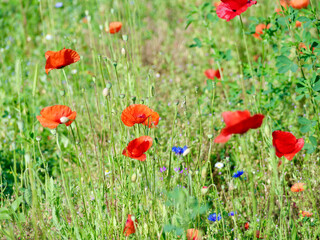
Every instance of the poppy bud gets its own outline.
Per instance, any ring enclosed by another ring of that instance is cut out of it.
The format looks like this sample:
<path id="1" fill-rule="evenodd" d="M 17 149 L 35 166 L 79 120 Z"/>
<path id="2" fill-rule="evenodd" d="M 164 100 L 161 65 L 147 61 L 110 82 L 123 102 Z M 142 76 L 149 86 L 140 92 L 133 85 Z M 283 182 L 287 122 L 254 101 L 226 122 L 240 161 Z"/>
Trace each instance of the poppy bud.
<path id="1" fill-rule="evenodd" d="M 122 99 L 124 99 L 125 98 L 125 94 L 121 94 L 118 96 Z"/>
<path id="2" fill-rule="evenodd" d="M 25 155 L 25 160 L 27 164 L 31 162 L 31 158 L 29 153 L 28 153 L 26 154 Z"/>
<path id="3" fill-rule="evenodd" d="M 213 134 L 208 134 L 208 138 L 211 139 L 213 138 Z"/>
<path id="4" fill-rule="evenodd" d="M 179 104 L 179 100 L 175 100 L 174 104 L 177 105 Z"/>
<path id="5" fill-rule="evenodd" d="M 36 139 L 38 142 L 41 141 L 42 137 L 41 136 L 37 136 Z"/>
<path id="6" fill-rule="evenodd" d="M 141 104 L 144 104 L 144 100 L 142 98 L 140 101 Z"/>
<path id="7" fill-rule="evenodd" d="M 185 156 L 189 154 L 190 153 L 190 149 L 188 147 L 183 153 L 182 155 Z"/>
<path id="8" fill-rule="evenodd" d="M 205 167 L 203 167 L 201 172 L 201 176 L 204 180 L 206 178 L 207 174 L 207 168 Z"/>
<path id="9" fill-rule="evenodd" d="M 151 88 L 151 96 L 154 97 L 155 95 L 155 89 L 153 85 Z"/>
<path id="10" fill-rule="evenodd" d="M 123 47 L 121 50 L 121 54 L 124 56 L 126 53 L 125 49 Z"/>
<path id="11" fill-rule="evenodd" d="M 248 230 L 249 228 L 249 222 L 246 222 L 244 226 L 245 230 Z"/>
<path id="12" fill-rule="evenodd" d="M 64 124 L 68 122 L 69 122 L 70 119 L 66 117 L 61 117 L 60 120 L 61 123 Z"/>
<path id="13" fill-rule="evenodd" d="M 60 94 L 61 96 L 65 96 L 65 91 L 64 90 L 60 90 Z"/>
<path id="14" fill-rule="evenodd" d="M 131 99 L 133 102 L 134 104 L 136 100 L 136 96 L 132 96 Z"/>
<path id="15" fill-rule="evenodd" d="M 134 182 L 136 182 L 137 176 L 136 172 L 135 174 L 134 172 L 131 177 L 131 181 Z"/>
<path id="16" fill-rule="evenodd" d="M 199 87 L 197 85 L 195 88 L 195 92 L 198 93 L 199 89 Z"/>
<path id="17" fill-rule="evenodd" d="M 201 194 L 203 195 L 207 195 L 205 194 L 207 193 L 209 188 L 205 186 L 201 189 Z"/>
<path id="18" fill-rule="evenodd" d="M 108 88 L 104 88 L 102 93 L 104 97 L 108 97 L 110 94 L 110 93 Z"/>
<path id="19" fill-rule="evenodd" d="M 123 41 L 127 41 L 128 40 L 128 36 L 126 35 L 122 35 L 122 37 Z"/>
<path id="20" fill-rule="evenodd" d="M 112 85 L 111 81 L 110 83 L 109 81 L 106 85 L 106 88 L 111 89 Z"/>
<path id="21" fill-rule="evenodd" d="M 116 69 L 117 66 L 117 63 L 118 62 L 114 61 L 113 64 L 113 65 Z"/>

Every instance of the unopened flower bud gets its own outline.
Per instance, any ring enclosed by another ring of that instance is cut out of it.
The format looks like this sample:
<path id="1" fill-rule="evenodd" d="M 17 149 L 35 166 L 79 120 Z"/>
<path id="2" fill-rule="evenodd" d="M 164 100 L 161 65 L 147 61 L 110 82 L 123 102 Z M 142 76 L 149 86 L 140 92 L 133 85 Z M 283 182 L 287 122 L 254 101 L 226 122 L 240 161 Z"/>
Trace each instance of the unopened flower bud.
<path id="1" fill-rule="evenodd" d="M 108 97 L 110 93 L 108 88 L 104 88 L 102 93 L 104 97 Z"/>
<path id="2" fill-rule="evenodd" d="M 134 182 L 136 182 L 137 176 L 136 172 L 135 174 L 134 172 L 131 177 L 131 181 Z"/>
<path id="3" fill-rule="evenodd" d="M 36 141 L 39 141 L 37 142 L 41 141 L 42 137 L 41 136 L 37 136 L 36 139 Z"/>
<path id="4" fill-rule="evenodd" d="M 118 96 L 122 99 L 124 99 L 125 98 L 125 94 L 121 94 Z"/>
<path id="5" fill-rule="evenodd" d="M 122 35 L 122 37 L 123 41 L 127 41 L 128 40 L 128 36 L 126 35 Z"/>
<path id="6" fill-rule="evenodd" d="M 199 87 L 197 85 L 195 88 L 195 92 L 198 93 L 199 89 Z"/>
<path id="7" fill-rule="evenodd" d="M 182 155 L 185 156 L 189 154 L 190 153 L 190 149 L 188 147 L 183 153 Z"/>
<path id="8" fill-rule="evenodd" d="M 70 121 L 70 119 L 66 117 L 61 117 L 60 120 L 61 123 L 64 124 Z"/>
<path id="9" fill-rule="evenodd" d="M 201 194 L 203 195 L 207 195 L 205 194 L 207 193 L 209 188 L 205 186 L 201 189 Z"/>
<path id="10" fill-rule="evenodd" d="M 211 139 L 213 138 L 213 134 L 208 134 L 208 138 Z"/>
<path id="11" fill-rule="evenodd" d="M 60 90 L 60 94 L 61 96 L 65 96 L 65 91 L 64 90 Z"/>
<path id="12" fill-rule="evenodd" d="M 207 174 L 207 168 L 205 167 L 203 167 L 201 172 L 201 176 L 204 180 L 206 178 Z"/>
<path id="13" fill-rule="evenodd" d="M 124 56 L 126 53 L 125 49 L 123 47 L 121 50 L 121 54 Z"/>
<path id="14" fill-rule="evenodd" d="M 136 96 L 132 96 L 131 99 L 133 102 L 134 104 L 136 100 Z"/>

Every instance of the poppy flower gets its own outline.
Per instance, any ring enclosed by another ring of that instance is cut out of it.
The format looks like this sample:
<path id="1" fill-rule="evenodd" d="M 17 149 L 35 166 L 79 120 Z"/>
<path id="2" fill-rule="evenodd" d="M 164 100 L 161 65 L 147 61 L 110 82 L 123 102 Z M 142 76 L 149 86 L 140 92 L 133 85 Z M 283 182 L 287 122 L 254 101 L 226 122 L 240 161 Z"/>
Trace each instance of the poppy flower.
<path id="1" fill-rule="evenodd" d="M 304 183 L 296 183 L 291 187 L 291 191 L 294 192 L 301 192 L 305 190 L 304 187 Z"/>
<path id="2" fill-rule="evenodd" d="M 307 211 L 301 211 L 303 212 L 299 213 L 300 214 L 304 217 L 311 217 L 313 214 Z"/>
<path id="3" fill-rule="evenodd" d="M 208 79 L 210 79 L 214 80 L 214 78 L 221 79 L 221 75 L 219 69 L 215 70 L 213 69 L 209 69 L 204 72 L 204 73 Z"/>
<path id="4" fill-rule="evenodd" d="M 216 12 L 219 18 L 226 19 L 224 20 L 229 21 L 239 15 L 246 11 L 249 7 L 257 3 L 257 1 L 249 0 L 221 0 L 221 4 L 216 8 Z"/>
<path id="5" fill-rule="evenodd" d="M 124 109 L 121 115 L 121 119 L 124 124 L 129 127 L 131 127 L 136 124 L 142 124 L 147 126 L 151 128 L 158 125 L 159 119 L 159 114 L 151 109 L 145 105 L 141 104 L 133 104 Z"/>
<path id="6" fill-rule="evenodd" d="M 153 142 L 152 138 L 148 136 L 142 136 L 140 137 L 135 139 L 129 142 L 128 146 L 123 150 L 122 154 L 133 159 L 136 159 L 140 161 L 144 161 L 146 160 L 146 156 L 145 152 L 152 146 L 152 142 Z"/>
<path id="7" fill-rule="evenodd" d="M 296 21 L 295 26 L 297 28 L 301 27 L 302 26 L 302 22 L 298 21 Z"/>
<path id="8" fill-rule="evenodd" d="M 136 219 L 134 220 L 131 219 L 135 217 L 129 214 L 128 215 L 127 220 L 125 224 L 125 226 L 123 232 L 126 235 L 124 236 L 128 236 L 134 233 L 135 233 L 135 224 L 137 224 L 137 220 Z"/>
<path id="9" fill-rule="evenodd" d="M 303 138 L 297 139 L 294 135 L 289 132 L 280 131 L 278 130 L 279 131 L 275 131 L 272 133 L 273 139 L 273 145 L 275 148 L 277 157 L 281 158 L 283 156 L 289 160 L 290 162 L 296 154 L 303 148 L 304 144 L 304 140 Z"/>
<path id="10" fill-rule="evenodd" d="M 280 0 L 280 4 L 284 9 L 288 9 L 287 8 L 289 4 L 288 0 Z M 283 12 L 282 9 L 277 8 L 275 11 L 279 14 L 277 15 L 283 15 L 282 12 Z"/>
<path id="11" fill-rule="evenodd" d="M 79 54 L 75 51 L 71 49 L 65 49 L 65 48 L 61 50 L 56 52 L 52 51 L 47 51 L 45 54 L 46 61 L 45 70 L 47 74 L 52 70 L 55 69 L 60 69 L 65 67 L 80 60 L 80 58 Z"/>
<path id="12" fill-rule="evenodd" d="M 111 22 L 109 25 L 109 33 L 114 34 L 120 31 L 122 27 L 122 23 L 120 22 Z"/>
<path id="13" fill-rule="evenodd" d="M 248 230 L 249 228 L 249 222 L 246 222 L 244 226 L 245 230 Z"/>
<path id="14" fill-rule="evenodd" d="M 225 111 L 222 115 L 226 126 L 221 132 L 218 137 L 215 138 L 215 143 L 224 143 L 228 141 L 232 135 L 233 134 L 242 134 L 246 133 L 249 129 L 255 129 L 260 127 L 263 121 L 264 117 L 264 115 L 260 114 L 258 114 L 251 116 L 250 112 L 247 110 L 244 111 L 226 112 Z"/>
<path id="15" fill-rule="evenodd" d="M 291 0 L 290 2 L 290 6 L 296 9 L 298 9 L 307 8 L 310 2 L 310 0 Z"/>
<path id="16" fill-rule="evenodd" d="M 43 127 L 47 127 L 51 129 L 55 129 L 59 124 L 64 124 L 68 126 L 75 120 L 76 116 L 76 112 L 71 110 L 69 107 L 62 105 L 53 105 L 55 106 L 51 106 L 43 108 L 40 112 L 41 116 L 37 116 L 37 118 Z"/>
<path id="17" fill-rule="evenodd" d="M 201 240 L 202 238 L 200 231 L 196 229 L 188 229 L 187 232 L 187 240 Z"/>
<path id="18" fill-rule="evenodd" d="M 256 27 L 256 32 L 252 35 L 257 39 L 261 39 L 261 35 L 265 32 L 263 32 L 264 29 L 268 29 L 270 28 L 270 24 L 267 25 L 263 24 L 258 24 Z"/>

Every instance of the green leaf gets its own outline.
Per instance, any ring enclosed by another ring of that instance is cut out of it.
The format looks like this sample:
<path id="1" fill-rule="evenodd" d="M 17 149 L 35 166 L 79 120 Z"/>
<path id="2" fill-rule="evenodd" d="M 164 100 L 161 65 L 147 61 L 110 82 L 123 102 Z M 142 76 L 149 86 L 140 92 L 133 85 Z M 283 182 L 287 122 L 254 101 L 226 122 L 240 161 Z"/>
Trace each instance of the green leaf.
<path id="1" fill-rule="evenodd" d="M 23 197 L 22 196 L 18 197 L 12 204 L 11 207 L 14 212 L 16 211 L 22 202 L 23 201 Z"/>
<path id="2" fill-rule="evenodd" d="M 301 133 L 306 133 L 310 131 L 311 127 L 310 125 L 305 125 L 301 127 L 300 130 Z"/>
<path id="3" fill-rule="evenodd" d="M 313 146 L 317 146 L 317 140 L 314 136 L 310 136 L 309 139 Z"/>
<path id="4" fill-rule="evenodd" d="M 298 120 L 299 123 L 303 125 L 309 125 L 310 124 L 310 120 L 306 119 L 307 118 L 300 117 Z"/>
<path id="5" fill-rule="evenodd" d="M 296 64 L 287 57 L 283 55 L 276 57 L 276 67 L 278 68 L 278 72 L 281 73 L 285 73 L 289 71 L 290 69 L 292 72 L 296 72 L 298 68 L 298 65 Z"/>

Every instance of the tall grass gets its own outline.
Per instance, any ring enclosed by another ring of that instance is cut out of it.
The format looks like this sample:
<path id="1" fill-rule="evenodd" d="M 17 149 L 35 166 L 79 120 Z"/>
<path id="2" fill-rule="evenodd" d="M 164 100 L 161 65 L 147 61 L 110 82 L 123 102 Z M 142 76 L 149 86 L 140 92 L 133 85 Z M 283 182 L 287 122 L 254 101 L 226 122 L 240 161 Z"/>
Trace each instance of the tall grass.
<path id="1" fill-rule="evenodd" d="M 314 52 L 308 49 L 296 57 L 299 42 L 305 41 L 307 46 L 319 41 L 317 20 L 319 3 L 313 0 L 308 10 L 294 11 L 290 8 L 280 20 L 274 10 L 280 3 L 269 0 L 261 1 L 242 15 L 242 20 L 236 19 L 226 22 L 216 17 L 211 3 L 203 1 L 128 0 L 102 1 L 63 1 L 63 7 L 57 9 L 53 0 L 12 1 L 0 2 L 0 24 L 2 31 L 0 38 L 0 110 L 2 114 L 0 129 L 0 239 L 127 239 L 122 233 L 129 213 L 137 218 L 136 233 L 127 238 L 138 239 L 186 239 L 186 230 L 193 227 L 201 230 L 205 239 L 257 239 L 256 230 L 266 239 L 320 239 L 319 214 L 319 153 L 318 149 L 319 127 L 317 84 L 319 48 L 316 44 Z M 240 136 L 233 136 L 225 146 L 212 142 L 224 125 L 221 116 L 222 111 L 246 110 L 266 115 L 262 127 Z M 306 147 L 290 162 L 283 158 L 280 167 L 272 145 L 272 132 L 277 129 L 293 132 L 295 136 L 306 138 Z M 144 126 L 125 127 L 120 118 L 122 110 L 134 103 L 143 103 L 159 113 L 161 118 L 158 127 L 151 129 Z M 36 119 L 43 107 L 64 103 L 77 113 L 77 118 L 68 128 L 61 124 L 55 131 L 42 127 Z M 52 71 L 46 76 L 44 53 L 49 50 L 58 51 L 65 47 L 77 50 L 82 60 L 63 69 Z M 144 163 L 121 155 L 130 140 L 147 134 L 154 139 L 152 148 L 147 153 L 147 159 Z M 286 54 L 300 68 L 296 71 L 279 72 L 278 55 Z M 258 22 L 270 22 L 274 26 L 260 41 L 251 36 Z M 110 21 L 122 21 L 123 27 L 118 34 L 111 35 L 104 30 Z M 208 68 L 219 69 L 222 73 L 221 81 L 206 79 L 203 73 Z M 307 189 L 300 193 L 291 193 L 290 186 L 297 181 L 306 183 Z M 177 156 L 171 147 L 187 145 L 191 152 L 185 156 Z M 310 23 L 304 18 L 304 28 L 293 28 L 293 21 L 302 16 L 309 17 Z M 207 219 L 211 213 L 221 214 L 221 220 L 212 222 Z M 302 217 L 301 210 L 313 213 L 312 217 Z M 232 177 L 239 169 L 245 173 L 239 178 Z M 201 42 L 201 46 L 191 47 L 196 38 Z M 219 169 L 214 165 L 221 161 L 225 166 Z M 247 221 L 251 225 L 247 231 L 244 226 Z M 160 168 L 165 166 L 167 170 L 161 173 Z M 191 18 L 193 23 L 185 28 Z"/>

